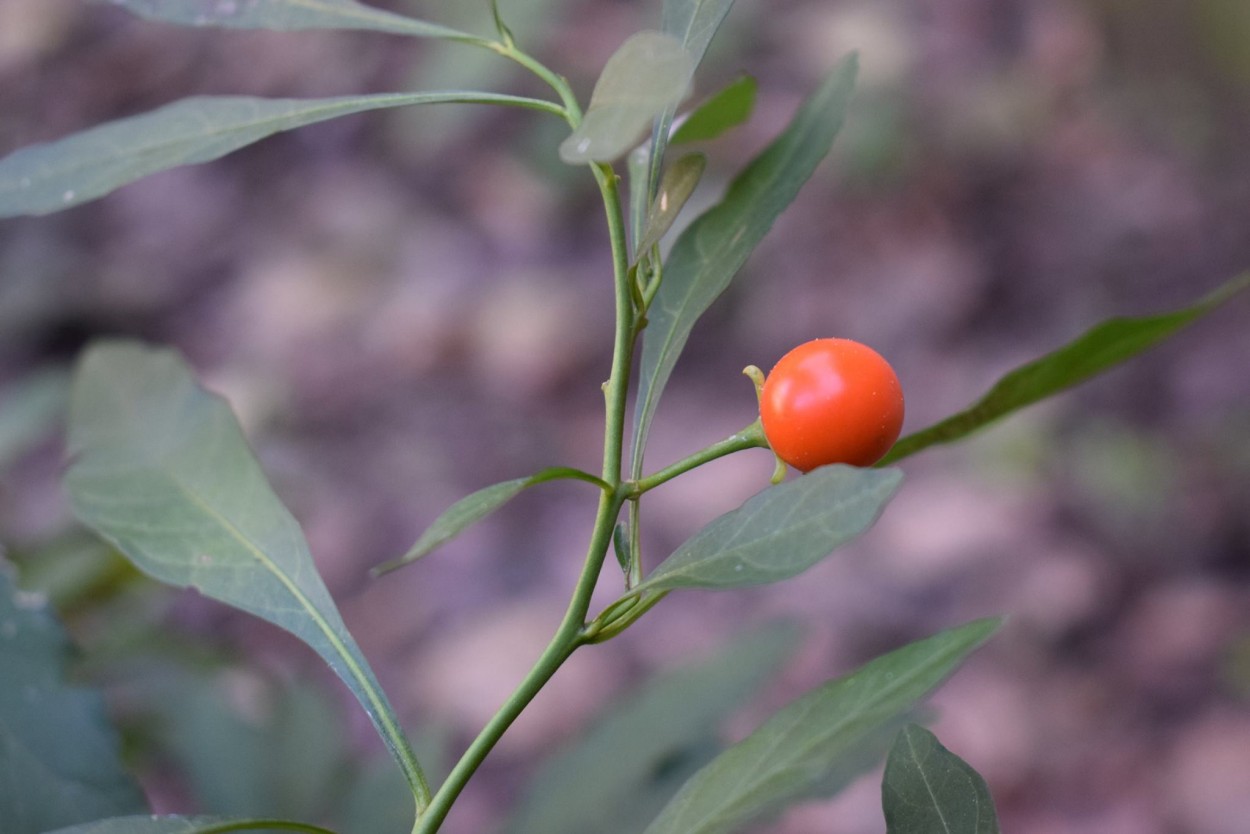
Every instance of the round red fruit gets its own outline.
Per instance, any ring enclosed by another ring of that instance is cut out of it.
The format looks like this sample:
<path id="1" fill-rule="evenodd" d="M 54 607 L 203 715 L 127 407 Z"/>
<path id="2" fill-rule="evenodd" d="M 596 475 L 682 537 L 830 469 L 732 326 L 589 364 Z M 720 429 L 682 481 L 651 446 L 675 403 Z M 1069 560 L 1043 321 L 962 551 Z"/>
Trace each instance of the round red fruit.
<path id="1" fill-rule="evenodd" d="M 804 472 L 826 464 L 841 463 L 864 467 L 879 461 L 897 440 L 903 423 L 904 400 L 899 380 L 890 364 L 873 349 L 849 339 L 827 338 L 814 340 L 795 347 L 778 362 L 767 377 L 761 391 L 760 404 L 762 427 L 769 443 L 780 459 Z"/>

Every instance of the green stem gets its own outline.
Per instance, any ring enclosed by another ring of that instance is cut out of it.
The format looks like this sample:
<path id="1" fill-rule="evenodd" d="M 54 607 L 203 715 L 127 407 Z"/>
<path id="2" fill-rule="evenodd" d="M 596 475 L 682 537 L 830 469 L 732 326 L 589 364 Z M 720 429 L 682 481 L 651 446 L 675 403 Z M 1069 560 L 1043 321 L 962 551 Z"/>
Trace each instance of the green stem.
<path id="1" fill-rule="evenodd" d="M 426 810 L 416 821 L 412 834 L 431 834 L 437 832 L 458 796 L 477 769 L 507 730 L 564 662 L 583 642 L 582 631 L 593 591 L 609 547 L 615 518 L 619 513 L 621 502 L 617 495 L 604 493 L 601 498 L 594 531 L 582 571 L 563 619 L 551 641 L 526 676 L 470 745 L 434 796 Z"/>
<path id="2" fill-rule="evenodd" d="M 564 117 L 574 129 L 582 122 L 582 110 L 566 79 L 552 71 L 536 59 L 519 49 L 512 42 L 489 42 L 486 46 L 500 55 L 524 67 L 547 84 L 559 95 L 564 107 Z"/>
<path id="3" fill-rule="evenodd" d="M 620 489 L 628 387 L 636 335 L 634 302 L 631 292 L 627 246 L 616 175 L 610 166 L 598 164 L 591 166 L 602 195 L 607 217 L 613 259 L 616 319 L 613 357 L 610 375 L 604 387 L 606 413 L 602 481 L 606 487 L 601 494 L 596 519 L 584 564 L 565 614 L 553 638 L 524 679 L 470 745 L 414 824 L 412 834 L 433 834 L 439 829 L 459 794 L 498 741 L 568 657 L 585 641 L 583 633 L 591 599 L 610 546 L 615 523 L 625 499 Z M 535 63 L 534 69 L 558 90 L 566 101 L 571 120 L 581 118 L 566 82 Z M 526 56 L 514 50 L 504 51 L 519 60 Z"/>
<path id="4" fill-rule="evenodd" d="M 601 192 L 606 211 L 613 259 L 616 315 L 614 349 L 611 373 L 604 387 L 606 411 L 604 446 L 603 479 L 613 485 L 620 484 L 628 389 L 636 337 L 634 300 L 632 291 L 624 220 L 619 199 L 618 178 L 610 165 L 600 163 L 591 166 Z"/>
<path id="5" fill-rule="evenodd" d="M 482 730 L 460 759 L 436 794 L 426 811 L 416 822 L 411 834 L 430 834 L 437 832 L 457 798 L 478 767 L 506 731 L 578 645 L 563 627 L 558 632 L 522 682 Z"/>
<path id="6" fill-rule="evenodd" d="M 753 424 L 725 439 L 709 446 L 690 456 L 674 463 L 649 476 L 629 482 L 625 485 L 627 498 L 634 499 L 654 488 L 682 474 L 706 463 L 729 454 L 751 448 L 769 447 L 758 420 Z"/>

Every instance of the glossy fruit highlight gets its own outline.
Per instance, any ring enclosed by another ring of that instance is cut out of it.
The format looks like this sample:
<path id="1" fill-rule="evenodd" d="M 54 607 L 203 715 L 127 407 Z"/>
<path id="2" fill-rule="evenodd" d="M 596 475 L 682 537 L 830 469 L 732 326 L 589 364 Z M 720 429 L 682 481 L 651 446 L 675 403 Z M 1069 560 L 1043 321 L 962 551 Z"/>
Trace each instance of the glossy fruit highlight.
<path id="1" fill-rule="evenodd" d="M 844 463 L 866 468 L 882 458 L 899 437 L 904 417 L 904 399 L 898 377 L 885 359 L 867 346 L 849 339 L 825 338 L 801 344 L 782 357 L 766 378 L 760 394 L 761 423 L 767 440 L 780 459 L 804 472 L 826 464 Z"/>

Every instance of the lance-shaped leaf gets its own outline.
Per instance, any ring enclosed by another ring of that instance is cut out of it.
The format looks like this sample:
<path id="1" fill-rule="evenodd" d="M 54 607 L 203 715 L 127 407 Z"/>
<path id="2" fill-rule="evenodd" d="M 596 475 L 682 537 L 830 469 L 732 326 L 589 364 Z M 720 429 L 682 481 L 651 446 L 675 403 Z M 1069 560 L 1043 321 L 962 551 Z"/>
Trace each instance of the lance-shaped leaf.
<path id="1" fill-rule="evenodd" d="M 747 258 L 826 155 L 842 123 L 856 75 L 856 61 L 853 56 L 844 61 L 806 101 L 784 131 L 734 180 L 722 201 L 693 222 L 676 240 L 665 265 L 663 281 L 648 313 L 649 323 L 644 333 L 640 369 L 640 385 L 635 418 L 632 471 L 635 477 L 640 476 L 646 438 L 660 395 L 696 321 L 728 286 Z"/>
<path id="2" fill-rule="evenodd" d="M 629 203 L 629 232 L 631 240 L 639 240 L 642 234 L 647 215 L 653 202 L 650 198 L 651 193 L 650 168 L 650 143 L 635 147 L 626 157 Z"/>
<path id="3" fill-rule="evenodd" d="M 674 143 L 698 141 L 712 139 L 747 119 L 754 106 L 756 81 L 745 74 L 699 105 L 685 117 L 680 127 L 674 131 L 670 141 Z M 648 210 L 648 197 L 651 193 L 651 169 L 653 144 L 649 142 L 634 149 L 628 158 L 631 236 L 636 240 L 642 237 Z M 651 203 L 658 199 L 663 187 L 661 182 Z M 640 253 L 646 248 L 636 246 L 635 251 Z M 675 166 L 671 166 L 664 176 L 668 176 Z"/>
<path id="4" fill-rule="evenodd" d="M 405 35 L 477 42 L 480 38 L 454 29 L 378 9 L 350 0 L 108 0 L 112 3 L 146 19 L 187 25 L 291 31 L 313 29 L 366 30 Z"/>
<path id="5" fill-rule="evenodd" d="M 580 834 L 602 830 L 604 820 L 612 820 L 611 834 L 638 834 L 689 776 L 721 749 L 716 736 L 723 720 L 773 674 L 797 644 L 797 630 L 787 624 L 773 624 L 740 637 L 708 659 L 656 676 L 619 704 L 612 704 L 604 717 L 540 767 L 505 831 L 509 834 Z"/>
<path id="6" fill-rule="evenodd" d="M 655 199 L 647 213 L 642 232 L 635 246 L 635 258 L 640 257 L 660 241 L 669 230 L 696 187 L 706 166 L 706 156 L 695 153 L 681 157 L 666 171 Z"/>
<path id="7" fill-rule="evenodd" d="M 608 60 L 595 85 L 589 106 L 581 123 L 560 146 L 559 153 L 562 160 L 571 165 L 613 161 L 631 148 L 655 117 L 684 98 L 688 90 L 694 66 L 689 54 L 679 40 L 662 32 L 642 31 L 630 36 Z"/>
<path id="8" fill-rule="evenodd" d="M 910 724 L 900 731 L 887 759 L 882 785 L 882 799 L 888 834 L 998 834 L 999 830 L 995 808 L 986 782 L 971 766 L 942 746 L 934 734 L 921 726 Z"/>
<path id="9" fill-rule="evenodd" d="M 661 13 L 661 31 L 678 39 L 691 57 L 693 70 L 698 68 L 713 37 L 732 7 L 734 0 L 665 0 Z M 646 196 L 653 195 L 657 187 L 676 107 L 676 102 L 659 114 L 654 123 L 647 151 L 646 167 L 649 172 L 644 187 Z"/>
<path id="10" fill-rule="evenodd" d="M 40 834 L 46 830 L 104 816 L 142 812 L 146 806 L 141 791 L 122 766 L 119 739 L 108 718 L 103 700 L 96 692 L 71 686 L 64 678 L 71 646 L 42 596 L 18 590 L 5 564 L 0 562 L 0 824 L 3 834 Z"/>
<path id="11" fill-rule="evenodd" d="M 179 166 L 210 161 L 271 135 L 310 124 L 365 111 L 411 105 L 445 103 L 476 103 L 513 105 L 560 114 L 563 110 L 552 102 L 506 95 L 456 91 L 445 92 L 351 96 L 322 99 L 269 99 L 245 96 L 191 97 L 147 113 L 109 122 L 55 141 L 21 148 L 0 160 L 0 217 L 47 214 L 97 198 L 119 187 L 156 172 Z"/>
<path id="12" fill-rule="evenodd" d="M 92 347 L 82 360 L 72 393 L 69 444 L 72 463 L 65 480 L 74 513 L 144 571 L 167 584 L 195 588 L 204 594 L 269 621 L 295 634 L 322 656 L 359 700 L 406 775 L 416 797 L 429 797 L 422 773 L 369 666 L 345 626 L 315 566 L 298 523 L 271 490 L 226 401 L 200 388 L 179 356 L 172 351 L 126 342 L 105 342 Z"/>
<path id="13" fill-rule="evenodd" d="M 745 122 L 753 110 L 758 86 L 752 76 L 743 75 L 702 103 L 685 117 L 669 139 L 671 144 L 708 141 Z"/>
<path id="14" fill-rule="evenodd" d="M 781 581 L 801 573 L 831 553 L 836 548 L 868 530 L 903 479 L 898 470 L 862 469 L 839 464 L 821 467 L 801 477 L 765 489 L 738 508 L 718 518 L 678 548 L 630 593 L 690 588 L 725 589 Z"/>
<path id="15" fill-rule="evenodd" d="M 374 570 L 375 574 L 390 571 L 421 558 L 448 541 L 505 504 L 529 487 L 557 479 L 578 479 L 606 487 L 601 480 L 580 470 L 558 467 L 546 469 L 534 475 L 494 484 L 477 491 L 456 502 L 439 516 L 403 556 L 378 566 Z"/>
<path id="16" fill-rule="evenodd" d="M 711 41 L 733 4 L 733 0 L 665 0 L 661 12 L 661 31 L 677 38 L 691 56 L 696 66 L 701 62 Z"/>
<path id="17" fill-rule="evenodd" d="M 263 834 L 267 832 L 301 832 L 305 834 L 335 834 L 335 832 L 313 825 L 273 819 L 229 819 L 205 816 L 153 816 L 149 815 L 106 819 L 46 832 L 46 834 L 229 834 L 233 832 L 247 832 L 251 834 Z"/>
<path id="18" fill-rule="evenodd" d="M 971 407 L 898 441 L 879 465 L 887 465 L 930 446 L 957 441 L 1006 415 L 1079 384 L 1152 347 L 1216 308 L 1236 294 L 1250 287 L 1250 272 L 1236 277 L 1210 293 L 1193 305 L 1178 311 L 1153 316 L 1113 318 L 1097 325 L 1070 343 L 1008 373 Z"/>
<path id="19" fill-rule="evenodd" d="M 897 720 L 954 670 L 970 652 L 983 643 L 999 625 L 996 620 L 981 620 L 905 646 L 874 660 L 848 676 L 826 683 L 778 711 L 747 738 L 725 751 L 691 778 L 646 830 L 646 834 L 717 834 L 731 831 L 796 799 L 833 792 L 830 776 L 845 766 L 847 758 L 862 755 L 863 742 Z"/>

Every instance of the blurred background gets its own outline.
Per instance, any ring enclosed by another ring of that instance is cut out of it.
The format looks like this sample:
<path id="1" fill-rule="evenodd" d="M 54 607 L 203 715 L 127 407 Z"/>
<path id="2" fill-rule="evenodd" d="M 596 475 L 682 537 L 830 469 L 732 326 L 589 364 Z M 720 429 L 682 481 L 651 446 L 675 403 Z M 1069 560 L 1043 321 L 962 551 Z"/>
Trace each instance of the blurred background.
<path id="1" fill-rule="evenodd" d="M 451 106 L 370 113 L 279 135 L 212 164 L 165 172 L 61 215 L 0 222 L 0 543 L 27 586 L 50 592 L 83 650 L 78 676 L 105 688 L 157 811 L 318 812 L 358 831 L 401 831 L 407 803 L 363 716 L 312 654 L 273 628 L 143 580 L 72 524 L 60 488 L 65 373 L 84 343 L 116 333 L 173 345 L 234 405 L 278 493 L 301 521 L 326 580 L 401 714 L 432 759 L 457 756 L 546 645 L 579 569 L 597 496 L 582 483 L 549 484 L 528 493 L 415 567 L 372 581 L 367 569 L 404 551 L 438 513 L 471 490 L 558 464 L 598 470 L 612 315 L 607 242 L 592 178 L 557 161 L 562 124 L 540 114 Z M 868 342 L 893 361 L 907 391 L 909 432 L 970 404 L 1000 375 L 1110 317 L 1176 309 L 1250 265 L 1250 4 L 1235 0 L 774 0 L 736 5 L 696 79 L 696 99 L 747 71 L 760 81 L 759 106 L 748 125 L 704 148 L 711 159 L 690 216 L 719 197 L 731 175 L 780 129 L 806 92 L 849 50 L 861 53 L 858 96 L 834 152 L 693 335 L 657 415 L 647 459 L 653 470 L 752 422 L 755 397 L 740 368 L 770 365 L 796 342 L 835 334 Z M 682 668 L 754 624 L 793 617 L 805 630 L 794 659 L 726 729 L 736 739 L 796 694 L 902 643 L 985 614 L 1008 614 L 1008 626 L 934 697 L 936 733 L 989 779 L 1005 830 L 1023 834 L 1238 834 L 1250 813 L 1250 302 L 1241 297 L 1132 364 L 955 446 L 905 461 L 906 485 L 870 534 L 794 582 L 742 593 L 673 595 L 619 640 L 574 656 L 470 785 L 446 830 L 489 832 L 523 793 L 534 764 L 654 671 Z M 67 0 L 0 2 L 0 153 L 198 93 L 301 97 L 460 87 L 544 94 L 504 62 L 463 47 L 362 33 L 261 33 L 186 29 L 141 21 L 111 6 Z M 501 0 L 519 41 L 570 78 L 585 100 L 604 60 L 632 31 L 658 26 L 656 0 Z M 759 450 L 720 461 L 658 490 L 643 506 L 649 564 L 766 484 L 773 461 Z M 755 828 L 768 834 L 881 832 L 877 776 Z M 488 25 L 487 4 L 393 1 L 382 5 L 479 32 Z M 607 570 L 598 599 L 614 600 L 620 580 Z"/>

